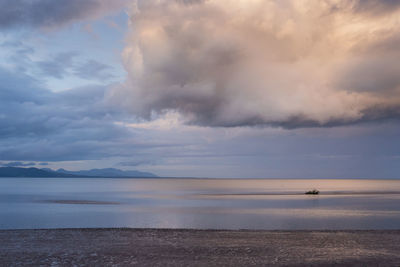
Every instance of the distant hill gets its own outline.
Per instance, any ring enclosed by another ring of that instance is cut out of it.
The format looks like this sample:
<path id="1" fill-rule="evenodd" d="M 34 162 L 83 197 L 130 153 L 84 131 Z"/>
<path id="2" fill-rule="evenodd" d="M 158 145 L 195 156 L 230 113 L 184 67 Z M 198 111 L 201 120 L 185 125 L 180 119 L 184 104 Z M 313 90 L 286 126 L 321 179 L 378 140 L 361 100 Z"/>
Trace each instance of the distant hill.
<path id="1" fill-rule="evenodd" d="M 30 168 L 7 167 L 6 167 L 0 167 L 0 177 L 33 177 L 37 178 L 46 177 L 76 177 L 75 175 L 52 172 L 32 167 Z"/>
<path id="2" fill-rule="evenodd" d="M 80 171 L 69 171 L 62 169 L 56 171 L 48 168 L 40 169 L 32 167 L 32 168 L 5 167 L 0 167 L 0 177 L 32 177 L 36 178 L 57 177 L 73 178 L 82 177 L 89 177 L 112 178 L 144 178 L 159 177 L 154 174 L 147 172 L 133 171 L 125 171 L 117 169 L 112 168 L 100 169 L 84 170 Z"/>

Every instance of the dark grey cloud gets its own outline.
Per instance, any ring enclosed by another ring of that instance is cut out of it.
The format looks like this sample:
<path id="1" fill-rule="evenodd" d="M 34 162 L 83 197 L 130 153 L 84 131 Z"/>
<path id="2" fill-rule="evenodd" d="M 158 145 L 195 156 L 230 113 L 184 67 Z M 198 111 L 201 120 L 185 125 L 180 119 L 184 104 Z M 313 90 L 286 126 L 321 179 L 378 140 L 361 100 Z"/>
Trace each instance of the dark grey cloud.
<path id="1" fill-rule="evenodd" d="M 0 0 L 0 28 L 4 29 L 23 26 L 24 27 L 33 27 L 52 28 L 62 26 L 75 21 L 93 18 L 99 16 L 118 10 L 127 4 L 127 0 L 115 0 L 111 1 L 103 0 L 29 0 L 16 0 L 12 1 L 6 0 Z"/>
<path id="2" fill-rule="evenodd" d="M 359 12 L 374 15 L 382 15 L 393 12 L 400 8 L 400 2 L 397 0 L 348 0 L 351 4 L 354 12 Z"/>
<path id="3" fill-rule="evenodd" d="M 305 115 L 300 114 L 295 116 L 288 117 L 284 120 L 272 120 L 266 121 L 261 114 L 260 116 L 247 117 L 241 120 L 236 120 L 228 121 L 224 120 L 218 121 L 212 115 L 213 111 L 207 110 L 199 110 L 199 112 L 192 120 L 187 123 L 190 125 L 198 125 L 208 127 L 262 127 L 266 126 L 279 127 L 286 129 L 309 128 L 327 127 L 327 128 L 360 124 L 365 123 L 380 123 L 386 121 L 391 121 L 398 122 L 400 119 L 400 105 L 376 105 L 360 110 L 360 114 L 356 121 L 344 118 L 332 119 L 323 123 L 317 120 L 311 119 Z"/>
<path id="4" fill-rule="evenodd" d="M 7 103 L 34 103 L 39 104 L 46 100 L 49 96 L 48 91 L 40 87 L 42 86 L 40 81 L 30 76 L 23 73 L 7 70 L 3 68 L 0 68 L 0 77 L 1 83 L 0 98 L 2 102 Z"/>
<path id="5" fill-rule="evenodd" d="M 23 167 L 34 166 L 37 164 L 34 162 L 24 162 L 14 161 L 16 162 L 0 163 L 0 165 L 7 167 Z"/>
<path id="6" fill-rule="evenodd" d="M 156 160 L 154 159 L 139 159 L 137 160 L 133 160 L 125 162 L 120 162 L 119 161 L 118 166 L 129 167 L 135 167 L 145 165 L 154 165 L 156 164 Z"/>
<path id="7" fill-rule="evenodd" d="M 360 16 L 377 17 L 392 14 L 400 8 L 400 2 L 396 0 L 341 0 L 339 1 L 325 1 L 324 3 L 330 7 L 327 14 L 335 14 L 343 12 L 350 12 Z"/>
<path id="8" fill-rule="evenodd" d="M 138 158 L 146 151 L 151 151 L 166 147 L 182 146 L 177 142 L 173 143 L 154 141 L 146 141 L 146 134 L 136 131 L 120 122 L 129 123 L 134 121 L 131 115 L 114 106 L 110 106 L 104 99 L 106 93 L 113 84 L 105 86 L 86 86 L 59 92 L 48 91 L 41 82 L 26 74 L 0 68 L 0 117 L 0 161 L 17 161 L 24 162 L 28 161 L 43 162 L 98 160 L 115 157 L 122 158 L 127 157 L 131 160 L 134 156 Z"/>
<path id="9" fill-rule="evenodd" d="M 21 161 L 27 160 L 42 161 L 54 161 L 64 159 L 79 159 L 91 157 L 100 158 L 106 155 L 117 155 L 122 145 L 118 145 L 124 138 L 131 137 L 130 131 L 121 126 L 114 124 L 115 117 L 121 119 L 121 115 L 106 106 L 103 101 L 105 86 L 89 86 L 63 92 L 57 93 L 44 89 L 42 84 L 28 75 L 5 70 L 0 67 L 0 77 L 2 81 L 0 88 L 0 160 Z"/>

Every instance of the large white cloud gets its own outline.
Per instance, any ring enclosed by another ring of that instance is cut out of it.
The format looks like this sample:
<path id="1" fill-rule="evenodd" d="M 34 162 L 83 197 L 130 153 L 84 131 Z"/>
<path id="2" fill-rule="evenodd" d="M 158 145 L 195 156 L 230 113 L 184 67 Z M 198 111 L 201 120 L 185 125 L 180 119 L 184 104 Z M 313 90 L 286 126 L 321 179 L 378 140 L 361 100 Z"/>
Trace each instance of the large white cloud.
<path id="1" fill-rule="evenodd" d="M 398 22 L 398 5 L 392 1 L 316 0 L 289 1 L 267 0 L 206 0 L 202 1 L 138 0 L 133 2 L 130 12 L 130 31 L 127 37 L 123 57 L 128 76 L 124 84 L 115 88 L 109 94 L 110 100 L 124 106 L 137 115 L 148 118 L 155 114 L 173 110 L 182 113 L 189 123 L 211 126 L 234 126 L 267 124 L 288 127 L 328 126 L 400 117 L 399 107 L 400 103 L 399 90 L 400 74 L 397 62 L 400 57 Z"/>

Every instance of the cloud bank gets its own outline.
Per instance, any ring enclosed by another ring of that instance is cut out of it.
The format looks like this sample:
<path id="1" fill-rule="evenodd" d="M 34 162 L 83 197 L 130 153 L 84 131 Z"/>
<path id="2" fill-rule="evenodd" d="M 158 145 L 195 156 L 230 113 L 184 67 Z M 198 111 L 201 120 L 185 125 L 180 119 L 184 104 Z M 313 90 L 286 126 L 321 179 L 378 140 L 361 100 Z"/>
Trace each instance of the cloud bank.
<path id="1" fill-rule="evenodd" d="M 27 167 L 34 166 L 37 164 L 34 162 L 26 162 L 28 163 L 22 162 L 12 162 L 4 163 L 0 162 L 0 166 L 7 167 Z"/>
<path id="2" fill-rule="evenodd" d="M 129 76 L 123 85 L 115 87 L 108 95 L 108 100 L 126 108 L 138 116 L 149 119 L 156 114 L 172 111 L 180 112 L 189 124 L 227 127 L 257 125 L 270 125 L 288 128 L 333 126 L 400 118 L 400 37 L 398 18 L 400 14 L 398 1 L 327 0 L 323 1 L 310 0 L 294 1 L 262 0 L 241 1 L 235 0 L 138 0 L 133 2 L 130 11 L 130 30 L 123 53 L 124 63 Z"/>
<path id="3" fill-rule="evenodd" d="M 56 93 L 44 88 L 41 82 L 25 74 L 4 69 L 0 67 L 0 117 L 0 160 L 9 161 L 47 161 L 76 160 L 109 157 L 113 155 L 120 155 L 126 145 L 126 138 L 131 138 L 131 132 L 114 124 L 115 116 L 122 120 L 121 115 L 117 116 L 113 110 L 106 107 L 103 103 L 104 92 L 108 87 L 94 86 L 87 86 Z"/>

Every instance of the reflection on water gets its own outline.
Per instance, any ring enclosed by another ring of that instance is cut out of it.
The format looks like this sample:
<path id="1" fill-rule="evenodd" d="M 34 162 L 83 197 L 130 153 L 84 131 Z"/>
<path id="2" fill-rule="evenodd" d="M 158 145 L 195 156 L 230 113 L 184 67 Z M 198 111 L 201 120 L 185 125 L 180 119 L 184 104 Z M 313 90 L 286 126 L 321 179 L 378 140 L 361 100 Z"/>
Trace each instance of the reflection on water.
<path id="1" fill-rule="evenodd" d="M 260 180 L 246 179 L 241 180 L 221 179 L 217 180 L 203 179 L 98 179 L 88 178 L 84 179 L 58 178 L 45 179 L 29 178 L 2 178 L 0 182 L 0 229 L 31 228 L 105 227 L 186 228 L 253 229 L 400 229 L 400 181 L 394 180 Z M 315 188 L 321 191 L 320 195 L 304 195 L 304 192 Z"/>

